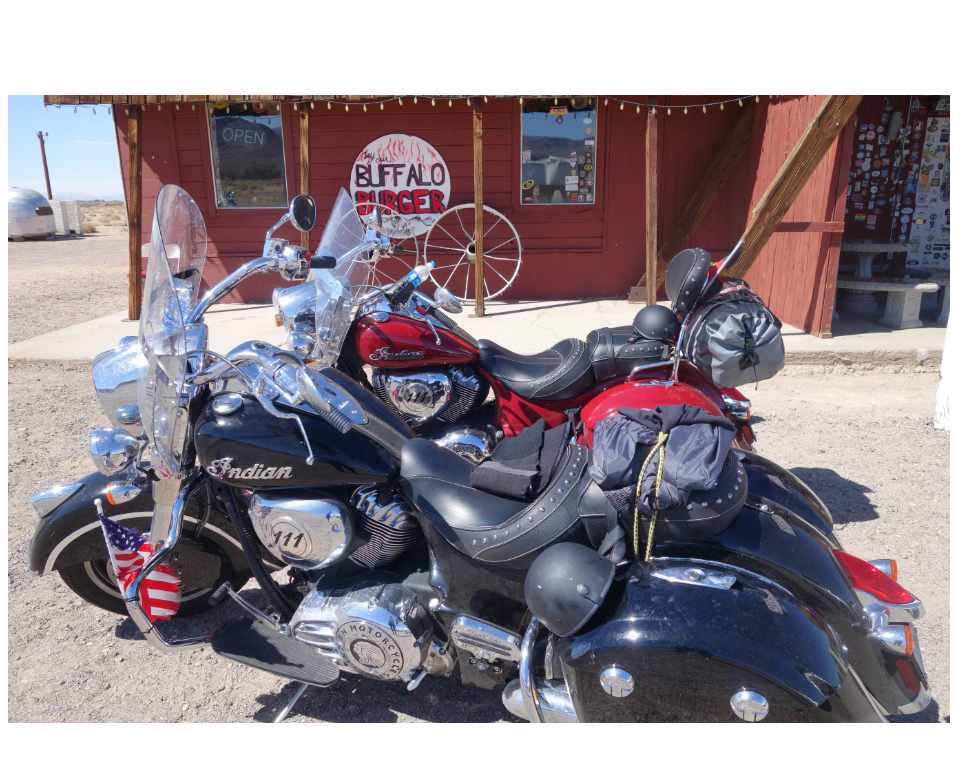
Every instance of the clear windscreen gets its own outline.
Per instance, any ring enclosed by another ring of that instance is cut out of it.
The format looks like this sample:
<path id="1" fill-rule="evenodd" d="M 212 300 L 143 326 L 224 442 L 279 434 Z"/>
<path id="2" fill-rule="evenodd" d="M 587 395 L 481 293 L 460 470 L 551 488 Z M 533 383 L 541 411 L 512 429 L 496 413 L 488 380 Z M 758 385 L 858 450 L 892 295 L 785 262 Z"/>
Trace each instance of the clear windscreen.
<path id="1" fill-rule="evenodd" d="M 186 321 L 197 300 L 206 255 L 207 235 L 202 215 L 192 198 L 182 189 L 174 185 L 163 186 L 157 197 L 152 228 L 139 333 L 140 343 L 148 364 L 146 375 L 140 380 L 138 398 L 142 422 L 153 453 L 155 467 L 161 476 L 169 477 L 178 473 L 186 434 L 185 414 L 177 405 L 185 377 L 188 340 Z"/>
<path id="2" fill-rule="evenodd" d="M 351 323 L 356 299 L 369 288 L 371 269 L 367 250 L 360 247 L 366 243 L 370 231 L 361 219 L 347 190 L 341 188 L 322 234 L 317 255 L 333 256 L 338 261 L 333 269 L 312 269 L 308 280 L 314 284 L 316 292 L 315 311 L 316 347 L 313 356 L 326 365 L 334 365 Z"/>

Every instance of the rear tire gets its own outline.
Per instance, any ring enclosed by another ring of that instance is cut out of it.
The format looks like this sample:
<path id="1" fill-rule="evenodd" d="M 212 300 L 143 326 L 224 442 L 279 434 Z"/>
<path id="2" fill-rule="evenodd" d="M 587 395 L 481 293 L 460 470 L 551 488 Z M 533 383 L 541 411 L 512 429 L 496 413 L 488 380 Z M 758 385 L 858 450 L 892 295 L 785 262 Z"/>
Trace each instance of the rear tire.
<path id="1" fill-rule="evenodd" d="M 105 560 L 94 560 L 63 567 L 58 572 L 65 585 L 85 601 L 107 611 L 126 616 L 127 611 L 112 572 Z M 239 590 L 249 578 L 249 574 L 237 575 L 230 572 L 223 572 L 213 585 L 202 585 L 184 595 L 177 616 L 189 616 L 201 613 L 210 608 L 208 601 L 211 594 L 225 581 L 229 580 L 234 590 Z"/>

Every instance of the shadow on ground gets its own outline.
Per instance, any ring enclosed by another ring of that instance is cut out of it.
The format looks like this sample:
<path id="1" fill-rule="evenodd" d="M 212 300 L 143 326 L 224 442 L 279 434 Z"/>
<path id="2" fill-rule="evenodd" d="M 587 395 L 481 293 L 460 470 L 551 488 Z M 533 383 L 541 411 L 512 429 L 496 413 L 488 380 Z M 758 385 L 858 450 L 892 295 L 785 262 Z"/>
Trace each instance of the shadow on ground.
<path id="1" fill-rule="evenodd" d="M 836 524 L 841 525 L 852 522 L 862 522 L 878 519 L 879 515 L 873 503 L 867 494 L 872 493 L 873 489 L 845 478 L 828 468 L 794 467 L 791 471 L 811 488 L 822 500 L 830 511 Z"/>

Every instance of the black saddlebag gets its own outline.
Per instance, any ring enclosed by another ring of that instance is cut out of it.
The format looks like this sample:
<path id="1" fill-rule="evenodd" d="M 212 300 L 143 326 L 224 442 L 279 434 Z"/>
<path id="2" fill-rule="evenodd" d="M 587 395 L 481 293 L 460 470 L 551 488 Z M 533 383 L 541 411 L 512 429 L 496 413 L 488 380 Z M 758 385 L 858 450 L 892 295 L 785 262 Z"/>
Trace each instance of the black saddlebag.
<path id="1" fill-rule="evenodd" d="M 744 281 L 731 280 L 710 300 L 696 308 L 681 342 L 681 353 L 712 379 L 717 387 L 732 387 L 771 378 L 783 368 L 785 355 L 780 322 Z"/>
<path id="2" fill-rule="evenodd" d="M 652 410 L 626 409 L 602 421 L 595 431 L 590 474 L 605 492 L 608 500 L 616 510 L 638 556 L 642 554 L 655 508 L 654 544 L 664 541 L 699 541 L 715 536 L 731 524 L 742 507 L 747 495 L 747 483 L 744 469 L 731 447 L 734 431 L 727 420 L 691 406 L 663 406 Z"/>

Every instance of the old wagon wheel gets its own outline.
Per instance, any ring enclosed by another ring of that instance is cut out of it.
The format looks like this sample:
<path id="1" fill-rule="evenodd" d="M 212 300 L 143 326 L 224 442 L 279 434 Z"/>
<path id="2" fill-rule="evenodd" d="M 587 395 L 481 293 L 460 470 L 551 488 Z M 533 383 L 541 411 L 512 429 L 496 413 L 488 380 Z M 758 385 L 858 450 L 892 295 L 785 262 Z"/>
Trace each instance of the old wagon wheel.
<path id="1" fill-rule="evenodd" d="M 356 203 L 348 216 L 357 215 L 366 227 L 390 238 L 390 244 L 387 248 L 375 247 L 366 258 L 369 269 L 369 273 L 366 283 L 369 287 L 377 287 L 396 281 L 410 271 L 419 261 L 420 247 L 417 239 L 416 228 L 405 218 L 392 209 L 379 203 Z"/>
<path id="2" fill-rule="evenodd" d="M 423 248 L 425 261 L 433 260 L 436 264 L 429 278 L 439 287 L 444 287 L 463 301 L 475 301 L 476 250 L 475 239 L 475 207 L 472 202 L 448 208 L 432 225 L 426 234 Z M 484 297 L 487 301 L 500 295 L 515 281 L 522 262 L 522 248 L 520 238 L 513 224 L 500 212 L 485 205 L 483 225 L 484 277 Z"/>

